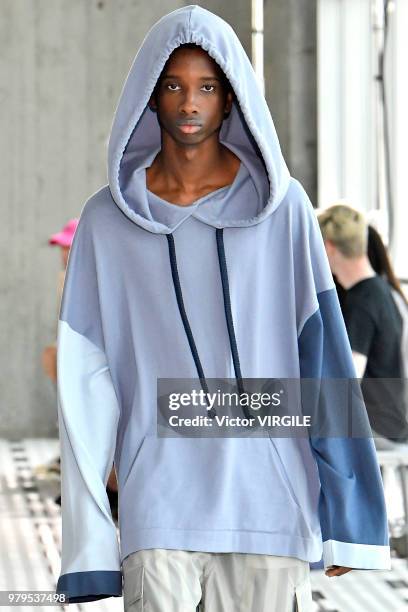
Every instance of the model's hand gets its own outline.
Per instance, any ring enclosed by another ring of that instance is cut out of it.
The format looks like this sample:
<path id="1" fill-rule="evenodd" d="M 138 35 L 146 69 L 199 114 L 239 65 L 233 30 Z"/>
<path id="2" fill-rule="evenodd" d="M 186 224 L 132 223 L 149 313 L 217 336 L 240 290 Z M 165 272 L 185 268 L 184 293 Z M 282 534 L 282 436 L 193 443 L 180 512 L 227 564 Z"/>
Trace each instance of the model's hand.
<path id="1" fill-rule="evenodd" d="M 339 576 L 340 576 L 352 570 L 354 568 L 350 568 L 341 566 L 333 565 L 328 568 L 325 572 L 325 573 L 328 577 Z"/>

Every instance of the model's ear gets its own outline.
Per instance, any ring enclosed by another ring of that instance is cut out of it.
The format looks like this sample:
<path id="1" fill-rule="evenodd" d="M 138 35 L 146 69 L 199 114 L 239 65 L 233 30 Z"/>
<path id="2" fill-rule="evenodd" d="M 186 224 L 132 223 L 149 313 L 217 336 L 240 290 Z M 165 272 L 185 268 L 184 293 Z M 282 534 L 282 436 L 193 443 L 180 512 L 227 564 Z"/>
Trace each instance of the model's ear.
<path id="1" fill-rule="evenodd" d="M 227 118 L 231 112 L 233 100 L 233 95 L 232 91 L 229 91 L 226 96 L 226 100 L 224 110 L 224 118 Z"/>
<path id="2" fill-rule="evenodd" d="M 154 91 L 150 98 L 148 104 L 149 107 L 152 112 L 157 112 L 157 102 L 155 93 Z"/>

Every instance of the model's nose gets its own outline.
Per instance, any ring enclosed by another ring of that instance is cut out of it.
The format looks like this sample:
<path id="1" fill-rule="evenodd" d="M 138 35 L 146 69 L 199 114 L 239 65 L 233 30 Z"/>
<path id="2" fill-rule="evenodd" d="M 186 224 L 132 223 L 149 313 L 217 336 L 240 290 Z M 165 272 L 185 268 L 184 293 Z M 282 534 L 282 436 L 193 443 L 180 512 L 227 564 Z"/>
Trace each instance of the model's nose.
<path id="1" fill-rule="evenodd" d="M 184 115 L 190 115 L 198 112 L 198 104 L 197 93 L 192 90 L 186 92 L 181 102 L 179 109 L 180 113 Z"/>

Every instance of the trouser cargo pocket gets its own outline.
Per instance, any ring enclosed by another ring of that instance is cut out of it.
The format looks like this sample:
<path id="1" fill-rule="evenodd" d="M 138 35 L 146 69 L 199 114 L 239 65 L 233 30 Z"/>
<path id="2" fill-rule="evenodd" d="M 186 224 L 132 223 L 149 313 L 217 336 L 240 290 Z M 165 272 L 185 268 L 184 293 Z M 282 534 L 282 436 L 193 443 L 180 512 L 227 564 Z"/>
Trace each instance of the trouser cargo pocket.
<path id="1" fill-rule="evenodd" d="M 294 612 L 314 612 L 314 607 L 312 598 L 312 594 L 310 578 L 309 576 L 307 579 L 300 583 L 295 587 L 295 593 Z"/>
<path id="2" fill-rule="evenodd" d="M 144 569 L 143 564 L 134 564 L 125 562 L 123 566 L 124 584 L 124 612 L 143 612 Z"/>

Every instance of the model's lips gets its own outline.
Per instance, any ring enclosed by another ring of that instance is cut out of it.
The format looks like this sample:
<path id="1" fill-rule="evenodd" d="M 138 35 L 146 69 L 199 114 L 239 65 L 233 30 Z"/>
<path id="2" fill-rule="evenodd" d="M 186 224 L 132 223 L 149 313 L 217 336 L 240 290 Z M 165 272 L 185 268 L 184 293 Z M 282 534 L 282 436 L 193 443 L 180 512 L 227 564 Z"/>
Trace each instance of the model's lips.
<path id="1" fill-rule="evenodd" d="M 190 134 L 198 132 L 201 128 L 201 124 L 179 124 L 178 127 L 183 133 L 187 133 Z"/>
<path id="2" fill-rule="evenodd" d="M 189 119 L 183 119 L 185 120 L 181 120 L 177 121 L 177 127 L 184 133 L 186 133 L 190 134 L 198 132 L 201 128 L 203 124 L 195 119 L 187 120 Z"/>

